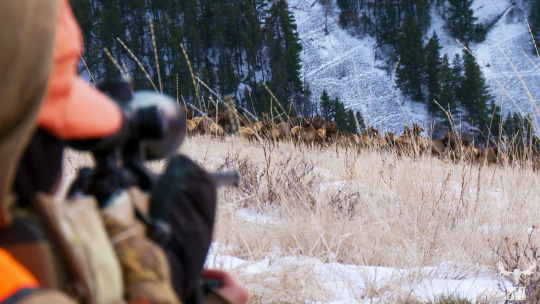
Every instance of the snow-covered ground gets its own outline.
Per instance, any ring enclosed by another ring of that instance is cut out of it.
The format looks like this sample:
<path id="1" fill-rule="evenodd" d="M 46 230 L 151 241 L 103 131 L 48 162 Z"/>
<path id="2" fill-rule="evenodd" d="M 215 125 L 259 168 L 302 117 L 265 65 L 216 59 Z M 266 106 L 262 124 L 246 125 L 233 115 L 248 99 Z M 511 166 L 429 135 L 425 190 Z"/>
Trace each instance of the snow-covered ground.
<path id="1" fill-rule="evenodd" d="M 479 265 L 465 265 L 454 263 L 450 261 L 437 266 L 428 266 L 420 268 L 397 268 L 378 266 L 348 265 L 340 263 L 336 260 L 324 261 L 316 258 L 299 255 L 293 255 L 279 248 L 275 248 L 269 255 L 258 261 L 247 260 L 233 256 L 222 254 L 228 251 L 222 244 L 214 242 L 207 258 L 207 267 L 229 270 L 233 270 L 242 275 L 265 275 L 280 285 L 279 278 L 283 273 L 301 271 L 303 280 L 318 283 L 318 292 L 305 292 L 312 298 L 305 298 L 299 293 L 297 302 L 334 304 L 341 303 L 394 303 L 401 302 L 409 298 L 410 302 L 421 301 L 437 301 L 440 297 L 447 296 L 474 301 L 481 301 L 489 303 L 503 303 L 508 299 L 507 292 L 514 285 L 506 278 L 497 274 L 498 270 Z M 240 220 L 261 225 L 268 224 L 279 225 L 283 221 L 277 216 L 262 215 L 248 209 L 241 209 L 235 213 Z M 259 292 L 251 285 L 251 292 Z M 489 230 L 494 227 L 478 227 Z"/>
<path id="2" fill-rule="evenodd" d="M 507 298 L 506 288 L 511 287 L 512 283 L 501 277 L 497 278 L 492 275 L 494 271 L 478 265 L 457 265 L 451 262 L 435 267 L 404 269 L 378 266 L 345 265 L 335 261 L 325 262 L 319 259 L 300 256 L 292 256 L 278 248 L 270 255 L 259 261 L 248 261 L 237 257 L 215 253 L 220 251 L 220 243 L 213 243 L 207 261 L 207 267 L 238 271 L 244 275 L 259 275 L 266 274 L 279 284 L 280 273 L 290 271 L 300 271 L 304 273 L 303 278 L 307 281 L 312 280 L 319 283 L 318 292 L 310 292 L 310 297 L 317 296 L 317 299 L 307 299 L 298 294 L 298 302 L 338 304 L 336 303 L 393 303 L 400 302 L 409 297 L 411 302 L 418 301 L 436 301 L 443 296 L 449 296 L 474 301 L 483 300 L 489 303 L 504 303 Z M 268 217 L 261 218 L 253 214 L 244 214 L 247 221 L 259 220 L 267 223 Z M 399 299 L 395 298 L 397 294 L 401 295 Z M 252 286 L 252 292 L 257 292 Z"/>
<path id="3" fill-rule="evenodd" d="M 431 266 L 419 268 L 397 268 L 378 266 L 348 265 L 333 261 L 323 261 L 317 258 L 293 255 L 277 247 L 269 255 L 258 261 L 247 260 L 233 256 L 222 254 L 227 251 L 221 243 L 214 242 L 207 258 L 207 267 L 236 271 L 243 275 L 265 275 L 279 285 L 279 278 L 282 273 L 301 271 L 303 280 L 318 283 L 318 292 L 306 292 L 311 298 L 305 298 L 299 293 L 297 302 L 334 304 L 341 303 L 395 303 L 402 302 L 408 298 L 410 302 L 423 301 L 437 301 L 440 297 L 447 296 L 474 301 L 481 301 L 489 303 L 504 303 L 508 299 L 507 292 L 513 285 L 508 279 L 497 274 L 498 270 L 479 265 L 461 265 L 450 261 L 437 266 Z M 248 209 L 241 209 L 235 212 L 240 220 L 261 225 L 272 223 L 278 225 L 283 222 L 279 216 L 262 215 Z M 251 285 L 251 292 L 259 292 Z M 489 230 L 494 227 L 478 227 Z"/>
<path id="4" fill-rule="evenodd" d="M 338 97 L 348 107 L 361 112 L 369 125 L 373 125 L 384 131 L 401 131 L 404 125 L 414 122 L 427 124 L 429 119 L 424 105 L 411 101 L 394 87 L 395 67 L 387 63 L 387 59 L 376 57 L 376 40 L 370 36 L 356 37 L 340 27 L 338 21 L 338 7 L 334 3 L 334 13 L 328 16 L 328 35 L 325 35 L 325 19 L 323 7 L 317 0 L 287 0 L 298 26 L 298 32 L 303 48 L 301 55 L 302 63 L 302 76 L 312 93 L 312 99 L 317 100 L 326 88 L 331 98 Z M 504 112 L 532 113 L 537 127 L 540 112 L 535 105 L 540 96 L 540 89 L 536 88 L 540 80 L 540 59 L 532 53 L 532 42 L 527 25 L 528 7 L 522 0 L 511 5 L 509 0 L 475 0 L 473 6 L 475 15 L 482 24 L 487 24 L 493 21 L 504 12 L 489 32 L 484 43 L 470 45 L 470 49 L 477 58 L 496 102 L 501 105 Z M 443 53 L 447 53 L 451 61 L 456 53 L 462 53 L 464 48 L 461 44 L 445 32 L 438 8 L 433 7 L 432 12 L 432 23 L 428 36 L 435 30 L 439 37 Z"/>

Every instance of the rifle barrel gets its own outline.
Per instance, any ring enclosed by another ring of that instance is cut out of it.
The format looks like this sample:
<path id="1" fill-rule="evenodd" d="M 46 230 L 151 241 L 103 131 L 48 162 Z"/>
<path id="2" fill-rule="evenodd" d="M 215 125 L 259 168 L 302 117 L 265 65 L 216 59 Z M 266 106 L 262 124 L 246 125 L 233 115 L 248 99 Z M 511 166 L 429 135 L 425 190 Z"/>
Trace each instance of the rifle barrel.
<path id="1" fill-rule="evenodd" d="M 217 188 L 224 186 L 239 186 L 240 181 L 240 177 L 238 172 L 234 171 L 230 172 L 223 172 L 211 173 L 210 175 L 215 184 Z"/>

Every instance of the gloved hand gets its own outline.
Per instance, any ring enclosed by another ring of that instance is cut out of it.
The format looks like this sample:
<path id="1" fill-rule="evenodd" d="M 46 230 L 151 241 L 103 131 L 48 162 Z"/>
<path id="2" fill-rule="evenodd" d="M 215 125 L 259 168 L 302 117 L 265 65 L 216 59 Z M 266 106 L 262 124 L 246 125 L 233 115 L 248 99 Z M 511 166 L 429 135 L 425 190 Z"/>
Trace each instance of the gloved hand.
<path id="1" fill-rule="evenodd" d="M 218 283 L 220 285 L 207 291 L 204 301 L 205 304 L 222 303 L 244 304 L 248 302 L 249 297 L 249 293 L 245 287 L 233 276 L 225 271 L 214 269 L 205 269 L 202 276 L 203 280 L 210 280 Z"/>
<path id="2" fill-rule="evenodd" d="M 153 191 L 150 203 L 150 216 L 154 219 L 167 221 L 170 226 L 172 234 L 169 240 L 163 244 L 170 266 L 173 286 L 181 301 L 185 303 L 194 293 L 195 289 L 199 288 L 200 277 L 212 238 L 215 217 L 216 203 L 216 186 L 208 173 L 194 162 L 185 156 L 179 155 L 171 160 L 165 172 L 161 177 Z"/>
<path id="3" fill-rule="evenodd" d="M 135 224 L 127 226 L 119 220 L 113 216 L 102 214 L 104 223 L 121 265 L 124 281 L 124 287 L 126 300 L 130 303 L 174 304 L 180 303 L 170 283 L 170 275 L 167 260 L 162 248 L 146 237 L 143 230 Z"/>

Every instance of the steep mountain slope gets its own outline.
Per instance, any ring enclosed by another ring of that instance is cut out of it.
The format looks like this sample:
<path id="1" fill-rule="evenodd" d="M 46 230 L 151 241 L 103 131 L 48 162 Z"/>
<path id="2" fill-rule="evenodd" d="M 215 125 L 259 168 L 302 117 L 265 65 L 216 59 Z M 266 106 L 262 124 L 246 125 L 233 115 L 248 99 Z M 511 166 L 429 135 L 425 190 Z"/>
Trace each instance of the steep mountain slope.
<path id="1" fill-rule="evenodd" d="M 334 4 L 334 13 L 328 16 L 328 35 L 325 35 L 325 16 L 323 6 L 316 0 L 287 0 L 295 17 L 303 49 L 301 54 L 303 79 L 312 92 L 312 99 L 318 99 L 325 88 L 332 99 L 337 97 L 350 108 L 361 111 L 367 123 L 386 131 L 401 131 L 404 125 L 414 122 L 421 123 L 427 127 L 432 120 L 428 115 L 424 104 L 414 102 L 399 92 L 394 83 L 396 63 L 385 57 L 377 46 L 374 38 L 350 33 L 339 26 L 337 14 L 339 9 Z M 505 116 L 508 111 L 534 114 L 534 124 L 538 126 L 539 112 L 534 103 L 540 96 L 540 91 L 536 86 L 540 83 L 539 58 L 531 52 L 532 44 L 526 21 L 529 7 L 520 0 L 513 4 L 508 0 L 475 0 L 473 7 L 475 14 L 481 24 L 493 24 L 484 42 L 470 46 L 470 50 L 477 58 L 496 103 L 500 105 Z M 434 6 L 432 10 L 431 27 L 428 31 L 428 36 L 435 30 L 439 36 L 442 47 L 441 55 L 447 53 L 451 60 L 456 53 L 462 54 L 464 47 L 444 30 L 444 21 L 441 17 L 442 8 Z"/>

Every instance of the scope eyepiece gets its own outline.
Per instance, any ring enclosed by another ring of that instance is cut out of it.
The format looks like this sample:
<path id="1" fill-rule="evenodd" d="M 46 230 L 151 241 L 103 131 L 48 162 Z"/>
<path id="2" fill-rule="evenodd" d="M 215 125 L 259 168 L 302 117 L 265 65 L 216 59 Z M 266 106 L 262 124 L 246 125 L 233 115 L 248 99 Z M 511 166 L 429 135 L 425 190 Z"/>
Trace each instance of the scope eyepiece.
<path id="1" fill-rule="evenodd" d="M 134 94 L 129 106 L 136 111 L 138 120 L 137 125 L 139 138 L 137 140 L 141 140 L 141 145 L 144 152 L 146 160 L 162 159 L 176 152 L 182 143 L 186 135 L 186 114 L 171 97 L 150 91 L 139 91 Z M 155 136 L 160 131 L 162 131 L 162 135 L 151 138 L 149 136 Z M 148 136 L 143 140 L 139 139 L 143 135 Z M 154 118 L 159 117 L 159 119 Z"/>

